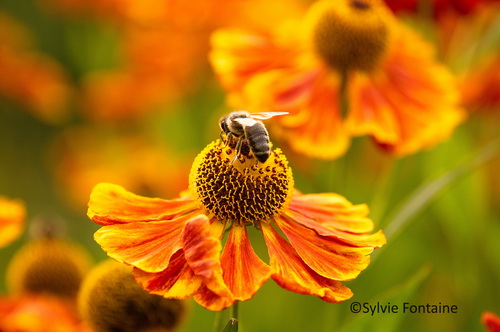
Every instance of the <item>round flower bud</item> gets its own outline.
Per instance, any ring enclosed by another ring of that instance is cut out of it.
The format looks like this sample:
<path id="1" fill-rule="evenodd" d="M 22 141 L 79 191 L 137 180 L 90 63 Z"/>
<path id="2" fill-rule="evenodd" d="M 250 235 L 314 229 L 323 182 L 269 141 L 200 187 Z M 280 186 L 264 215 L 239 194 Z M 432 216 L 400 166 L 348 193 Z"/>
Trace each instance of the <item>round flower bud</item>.
<path id="1" fill-rule="evenodd" d="M 7 285 L 10 291 L 14 293 L 44 293 L 70 299 L 76 298 L 82 280 L 90 265 L 90 257 L 83 247 L 55 238 L 41 238 L 27 243 L 14 255 L 7 269 Z"/>
<path id="2" fill-rule="evenodd" d="M 88 275 L 84 281 L 78 299 L 78 308 L 83 320 L 96 332 L 120 331 L 125 332 L 162 332 L 173 331 L 183 320 L 187 310 L 187 304 L 184 300 L 167 299 L 157 295 L 148 293 L 135 281 L 132 275 L 132 267 L 112 260 L 106 260 L 95 267 Z"/>

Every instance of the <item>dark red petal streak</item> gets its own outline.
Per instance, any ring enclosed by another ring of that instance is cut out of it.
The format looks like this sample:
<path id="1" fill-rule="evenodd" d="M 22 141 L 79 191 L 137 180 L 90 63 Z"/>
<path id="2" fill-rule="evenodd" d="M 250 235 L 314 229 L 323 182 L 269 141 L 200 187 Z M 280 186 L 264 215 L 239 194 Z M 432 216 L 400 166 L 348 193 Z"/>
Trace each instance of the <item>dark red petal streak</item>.
<path id="1" fill-rule="evenodd" d="M 317 273 L 327 278 L 337 280 L 349 280 L 354 278 L 369 265 L 369 255 L 373 250 L 373 248 L 362 248 L 349 246 L 333 238 L 320 236 L 316 232 L 297 223 L 290 219 L 286 216 L 282 214 L 281 218 L 276 218 L 275 221 L 278 226 L 288 238 L 292 246 L 306 264 Z"/>
<path id="2" fill-rule="evenodd" d="M 158 272 L 163 270 L 167 267 L 171 255 L 181 247 L 180 238 L 183 228 L 188 220 L 192 219 L 194 215 L 188 215 L 171 220 L 131 223 L 111 225 L 101 227 L 94 235 L 95 240 L 109 256 L 117 260 L 134 266 L 148 272 Z"/>
<path id="3" fill-rule="evenodd" d="M 222 247 L 219 239 L 211 229 L 208 218 L 204 215 L 200 215 L 187 223 L 182 234 L 182 245 L 185 253 L 185 257 L 187 262 L 195 274 L 203 279 L 203 283 L 213 292 L 219 296 L 232 299 L 232 295 L 224 282 L 222 275 L 222 270 L 220 260 L 220 254 Z"/>
<path id="4" fill-rule="evenodd" d="M 200 287 L 202 283 L 202 279 L 194 275 L 194 273 L 185 260 L 183 250 L 178 250 L 171 258 L 168 267 L 161 272 L 153 273 L 146 272 L 137 268 L 133 268 L 133 275 L 137 282 L 148 292 L 170 298 L 184 299 L 194 295 Z"/>
<path id="5" fill-rule="evenodd" d="M 222 254 L 221 259 L 224 280 L 236 300 L 245 301 L 253 297 L 257 291 L 270 277 L 270 267 L 261 260 L 255 253 L 252 247 L 245 227 L 233 225 Z"/>
<path id="6" fill-rule="evenodd" d="M 261 224 L 263 234 L 267 245 L 270 258 L 272 277 L 281 287 L 297 293 L 316 296 L 327 302 L 334 303 L 345 301 L 353 295 L 350 289 L 337 281 L 322 277 L 306 265 L 296 252 L 292 246 L 282 238 L 278 234 L 272 227 L 267 224 Z"/>
<path id="7" fill-rule="evenodd" d="M 319 194 L 295 195 L 292 200 L 289 206 L 290 210 L 299 212 L 303 215 L 313 219 L 327 227 L 354 233 L 365 233 L 373 230 L 373 223 L 370 219 L 366 217 L 368 213 L 368 209 L 366 205 L 354 205 L 340 195 L 332 193 L 323 193 Z"/>
<path id="8" fill-rule="evenodd" d="M 367 234 L 351 233 L 334 229 L 336 228 L 327 227 L 324 223 L 320 223 L 310 218 L 290 210 L 283 213 L 287 218 L 291 219 L 300 224 L 315 231 L 318 235 L 326 237 L 331 237 L 351 246 L 362 247 L 367 247 L 378 248 L 382 246 L 386 243 L 385 237 L 381 230 L 373 234 Z"/>

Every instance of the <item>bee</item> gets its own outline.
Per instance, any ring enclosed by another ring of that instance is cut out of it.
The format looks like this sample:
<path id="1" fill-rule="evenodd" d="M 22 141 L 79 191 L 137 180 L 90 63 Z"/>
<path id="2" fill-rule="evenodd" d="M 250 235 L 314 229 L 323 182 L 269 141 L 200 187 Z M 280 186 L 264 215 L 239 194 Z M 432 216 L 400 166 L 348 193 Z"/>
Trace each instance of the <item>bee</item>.
<path id="1" fill-rule="evenodd" d="M 235 156 L 231 162 L 234 162 L 241 152 L 242 146 L 246 144 L 255 157 L 262 163 L 266 162 L 270 155 L 271 149 L 268 131 L 261 120 L 268 119 L 275 116 L 288 114 L 288 112 L 272 112 L 250 113 L 246 111 L 236 111 L 220 118 L 219 123 L 221 130 L 221 138 L 223 133 L 225 136 L 225 144 L 231 144 L 235 138 L 237 140 L 235 146 L 236 152 Z"/>

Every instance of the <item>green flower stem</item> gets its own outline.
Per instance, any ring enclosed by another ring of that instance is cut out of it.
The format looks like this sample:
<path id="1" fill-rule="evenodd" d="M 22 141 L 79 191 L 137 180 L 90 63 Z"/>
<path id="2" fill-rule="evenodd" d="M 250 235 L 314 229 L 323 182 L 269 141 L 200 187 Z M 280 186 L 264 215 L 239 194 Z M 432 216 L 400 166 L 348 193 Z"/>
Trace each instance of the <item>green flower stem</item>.
<path id="1" fill-rule="evenodd" d="M 349 109 L 349 103 L 348 90 L 347 92 L 348 86 L 348 69 L 344 68 L 340 70 L 340 85 L 339 90 L 340 110 L 342 119 L 346 119 Z"/>
<path id="2" fill-rule="evenodd" d="M 238 308 L 239 302 L 237 302 L 227 310 L 222 310 L 224 311 L 217 312 L 214 324 L 214 332 L 238 332 L 238 316 L 239 312 Z"/>

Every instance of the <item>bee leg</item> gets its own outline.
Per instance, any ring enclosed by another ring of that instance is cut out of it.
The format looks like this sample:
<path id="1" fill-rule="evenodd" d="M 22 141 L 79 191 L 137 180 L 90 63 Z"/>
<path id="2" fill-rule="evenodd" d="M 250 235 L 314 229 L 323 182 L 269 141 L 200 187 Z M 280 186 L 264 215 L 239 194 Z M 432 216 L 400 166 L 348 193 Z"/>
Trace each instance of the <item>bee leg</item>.
<path id="1" fill-rule="evenodd" d="M 232 160 L 231 163 L 235 163 L 234 162 L 239 156 L 241 152 L 241 148 L 243 139 L 243 137 L 240 137 L 237 142 L 235 149 L 235 155 Z"/>

